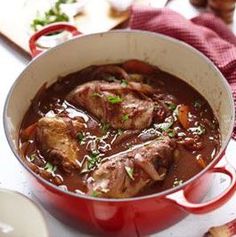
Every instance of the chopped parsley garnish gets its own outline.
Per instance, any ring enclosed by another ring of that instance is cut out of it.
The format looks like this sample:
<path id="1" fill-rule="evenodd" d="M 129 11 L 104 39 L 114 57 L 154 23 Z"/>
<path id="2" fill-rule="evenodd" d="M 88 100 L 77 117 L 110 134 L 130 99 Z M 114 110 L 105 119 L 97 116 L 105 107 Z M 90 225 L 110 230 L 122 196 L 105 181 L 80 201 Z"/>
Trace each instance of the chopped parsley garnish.
<path id="1" fill-rule="evenodd" d="M 178 180 L 176 177 L 173 183 L 173 187 L 176 187 L 183 184 L 184 181 L 182 180 Z"/>
<path id="2" fill-rule="evenodd" d="M 178 120 L 179 112 L 179 108 L 180 110 L 181 105 L 177 105 L 174 111 L 173 112 L 172 117 L 173 115 L 174 121 Z"/>
<path id="3" fill-rule="evenodd" d="M 176 109 L 177 105 L 170 101 L 165 101 L 165 103 L 167 106 L 169 110 L 174 111 Z"/>
<path id="4" fill-rule="evenodd" d="M 34 31 L 36 31 L 40 29 L 40 27 L 42 27 L 52 23 L 59 22 L 67 22 L 69 21 L 69 17 L 64 13 L 61 11 L 60 6 L 61 4 L 66 3 L 73 3 L 76 1 L 74 0 L 57 0 L 52 8 L 51 8 L 47 11 L 41 16 L 38 16 L 32 21 L 31 26 Z"/>
<path id="5" fill-rule="evenodd" d="M 193 133 L 192 134 L 196 135 L 200 135 L 205 134 L 206 130 L 205 127 L 204 127 L 201 125 L 197 127 L 192 127 L 187 130 Z"/>
<path id="6" fill-rule="evenodd" d="M 122 81 L 121 79 L 121 86 L 123 87 L 127 87 L 128 83 L 128 81 L 123 79 Z"/>
<path id="7" fill-rule="evenodd" d="M 92 94 L 92 97 L 102 97 L 102 94 L 95 92 Z"/>
<path id="8" fill-rule="evenodd" d="M 128 149 L 132 149 L 134 145 L 132 144 L 128 144 L 127 142 L 126 146 L 127 144 Z"/>
<path id="9" fill-rule="evenodd" d="M 29 158 L 30 162 L 32 162 L 37 158 L 36 154 L 32 154 L 32 156 L 31 154 Z"/>
<path id="10" fill-rule="evenodd" d="M 168 131 L 173 124 L 173 120 L 172 119 L 168 119 L 170 120 L 159 124 L 154 124 L 154 127 L 157 129 L 159 129 L 164 132 Z"/>
<path id="11" fill-rule="evenodd" d="M 104 135 L 105 134 L 108 132 L 108 131 L 110 127 L 110 124 L 105 122 L 102 122 L 101 125 L 101 129 Z"/>
<path id="12" fill-rule="evenodd" d="M 90 170 L 96 167 L 96 166 L 100 161 L 100 153 L 96 152 L 92 152 L 88 157 L 87 159 L 88 163 L 88 170 Z"/>
<path id="13" fill-rule="evenodd" d="M 109 102 L 109 103 L 114 104 L 120 103 L 124 100 L 119 96 L 108 96 L 107 98 Z"/>
<path id="14" fill-rule="evenodd" d="M 126 171 L 128 175 L 131 180 L 134 180 L 133 173 L 134 173 L 134 169 L 128 166 L 125 166 L 125 171 Z"/>
<path id="15" fill-rule="evenodd" d="M 193 106 L 198 109 L 200 109 L 202 105 L 201 101 L 200 100 L 196 100 L 193 102 Z"/>
<path id="16" fill-rule="evenodd" d="M 158 124 L 158 126 L 162 131 L 166 131 L 171 127 L 173 123 L 163 122 L 165 123 Z"/>
<path id="17" fill-rule="evenodd" d="M 77 140 L 81 143 L 83 142 L 84 138 L 85 137 L 83 133 L 79 132 L 78 132 L 76 136 Z"/>
<path id="18" fill-rule="evenodd" d="M 172 129 L 170 129 L 167 131 L 167 135 L 171 138 L 175 137 L 176 134 L 174 130 Z"/>
<path id="19" fill-rule="evenodd" d="M 93 191 L 91 195 L 93 197 L 98 197 L 102 194 L 101 193 L 94 190 Z"/>
<path id="20" fill-rule="evenodd" d="M 57 168 L 58 167 L 53 165 L 49 162 L 47 162 L 44 168 L 45 171 L 52 173 L 56 171 Z"/>
<path id="21" fill-rule="evenodd" d="M 128 114 L 124 114 L 122 117 L 122 121 L 127 121 L 129 119 L 129 115 Z"/>
<path id="22" fill-rule="evenodd" d="M 118 128 L 117 133 L 119 136 L 123 134 L 125 132 L 121 129 L 119 129 Z"/>

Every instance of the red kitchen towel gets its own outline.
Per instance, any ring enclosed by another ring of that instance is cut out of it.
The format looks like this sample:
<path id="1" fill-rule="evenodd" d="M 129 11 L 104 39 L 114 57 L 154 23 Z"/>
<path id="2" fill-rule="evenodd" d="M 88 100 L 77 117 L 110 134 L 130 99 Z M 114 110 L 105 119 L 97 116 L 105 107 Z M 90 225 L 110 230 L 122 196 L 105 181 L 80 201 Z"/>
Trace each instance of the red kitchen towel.
<path id="1" fill-rule="evenodd" d="M 169 9 L 156 9 L 137 6 L 133 6 L 129 25 L 131 29 L 137 29 L 161 33 L 183 41 L 191 45 L 200 51 L 212 60 L 226 78 L 231 86 L 235 105 L 236 107 L 236 38 L 232 32 L 227 27 L 222 20 L 209 13 L 205 13 L 190 20 L 188 20 L 179 14 Z M 233 138 L 236 139 L 236 123 L 235 123 L 233 135 Z"/>

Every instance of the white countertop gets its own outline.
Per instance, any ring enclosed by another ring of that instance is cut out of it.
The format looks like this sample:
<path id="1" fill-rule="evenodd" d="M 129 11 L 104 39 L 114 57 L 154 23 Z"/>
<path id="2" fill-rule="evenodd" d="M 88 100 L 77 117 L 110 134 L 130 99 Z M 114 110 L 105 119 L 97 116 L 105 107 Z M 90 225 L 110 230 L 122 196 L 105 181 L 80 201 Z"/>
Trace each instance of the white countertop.
<path id="1" fill-rule="evenodd" d="M 233 198 L 226 204 L 220 208 L 208 214 L 202 215 L 190 215 L 182 221 L 168 229 L 152 236 L 159 237 L 198 237 L 203 235 L 211 226 L 220 225 L 235 218 L 236 218 L 236 193 Z M 23 169 L 11 151 L 6 140 L 3 128 L 3 123 L 0 121 L 0 135 L 1 139 L 0 146 L 0 188 L 5 188 L 19 191 L 34 200 L 29 189 L 28 184 L 23 172 Z M 0 63 L 1 73 L 0 96 L 0 118 L 2 118 L 4 103 L 8 92 L 12 84 L 26 66 L 28 62 L 24 57 L 19 54 L 13 49 L 0 37 Z M 65 237 L 88 236 L 70 228 L 57 220 L 53 217 L 43 208 L 48 225 L 51 237 Z M 222 175 L 217 175 L 207 197 L 208 198 L 218 193 L 224 189 L 227 184 L 227 182 Z M 236 169 L 236 158 L 234 157 L 236 144 L 232 139 L 227 150 L 227 159 Z M 189 6 L 185 10 L 185 15 L 188 17 L 197 13 L 196 11 L 189 8 Z M 184 0 L 175 0 L 170 7 L 176 9 L 177 6 L 181 7 L 177 5 L 177 1 L 183 6 L 183 2 L 188 2 Z"/>

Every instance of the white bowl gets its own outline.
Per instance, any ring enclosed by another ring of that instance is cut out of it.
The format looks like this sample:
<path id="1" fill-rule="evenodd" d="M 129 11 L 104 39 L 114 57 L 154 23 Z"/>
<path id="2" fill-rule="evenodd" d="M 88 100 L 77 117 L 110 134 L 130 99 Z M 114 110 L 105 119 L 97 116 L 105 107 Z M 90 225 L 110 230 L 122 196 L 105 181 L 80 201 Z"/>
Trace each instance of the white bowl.
<path id="1" fill-rule="evenodd" d="M 47 237 L 49 236 L 46 224 L 43 216 L 39 208 L 29 199 L 23 195 L 14 191 L 10 191 L 5 189 L 0 189 L 0 236 L 3 237 Z"/>
<path id="2" fill-rule="evenodd" d="M 87 4 L 88 0 L 78 0 L 74 3 L 70 3 L 60 4 L 60 9 L 66 14 L 70 16 L 74 16 L 78 14 L 83 11 L 86 4 Z"/>

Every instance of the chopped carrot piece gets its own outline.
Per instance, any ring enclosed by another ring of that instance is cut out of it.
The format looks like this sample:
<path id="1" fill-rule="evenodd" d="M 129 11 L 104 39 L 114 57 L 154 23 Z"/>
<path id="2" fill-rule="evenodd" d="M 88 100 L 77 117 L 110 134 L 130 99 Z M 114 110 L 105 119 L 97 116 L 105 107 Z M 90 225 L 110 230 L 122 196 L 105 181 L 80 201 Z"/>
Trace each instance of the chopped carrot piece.
<path id="1" fill-rule="evenodd" d="M 183 127 L 183 128 L 188 129 L 189 127 L 188 112 L 189 114 L 189 107 L 185 105 L 180 105 L 179 109 L 178 110 L 178 117 L 179 121 Z"/>
<path id="2" fill-rule="evenodd" d="M 151 74 L 155 72 L 156 71 L 155 67 L 152 66 L 148 64 L 138 60 L 134 59 L 133 60 L 129 60 L 125 62 L 122 66 L 128 73 L 146 74 Z"/>
<path id="3" fill-rule="evenodd" d="M 34 123 L 32 124 L 22 131 L 22 135 L 24 138 L 28 138 L 32 136 L 34 133 L 36 129 L 37 125 L 37 123 Z"/>
<path id="4" fill-rule="evenodd" d="M 200 157 L 197 157 L 197 162 L 200 167 L 204 169 L 207 165 L 205 161 L 204 161 L 202 157 L 198 156 Z"/>

